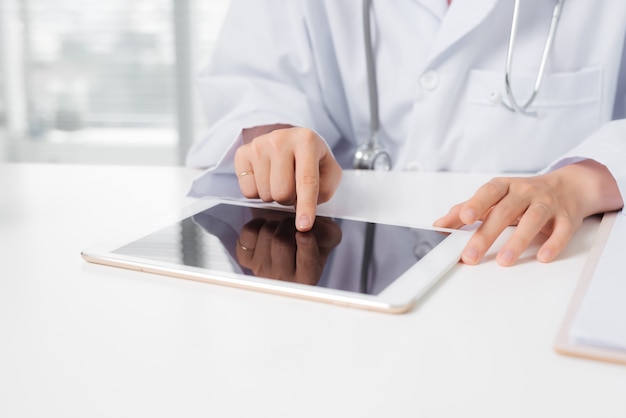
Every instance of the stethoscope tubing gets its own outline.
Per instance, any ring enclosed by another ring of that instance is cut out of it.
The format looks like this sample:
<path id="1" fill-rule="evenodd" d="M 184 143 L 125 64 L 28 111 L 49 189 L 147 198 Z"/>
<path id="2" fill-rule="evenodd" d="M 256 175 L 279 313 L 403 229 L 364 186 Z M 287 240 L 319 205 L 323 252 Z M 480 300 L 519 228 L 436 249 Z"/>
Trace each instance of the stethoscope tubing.
<path id="1" fill-rule="evenodd" d="M 374 54 L 372 42 L 370 9 L 371 11 L 371 0 L 364 0 L 362 10 L 364 42 L 365 46 L 366 64 L 370 114 L 370 147 L 377 147 L 377 138 L 380 122 L 379 117 L 378 98 L 378 94 L 376 78 L 376 71 L 373 54 Z"/>
<path id="2" fill-rule="evenodd" d="M 372 41 L 371 18 L 371 0 L 362 0 L 362 16 L 369 100 L 370 124 L 370 133 L 368 142 L 359 147 L 355 154 L 353 166 L 358 169 L 375 169 L 375 160 L 386 161 L 385 166 L 388 170 L 391 166 L 391 153 L 379 146 L 378 140 L 380 125 L 378 93 Z M 537 111 L 528 110 L 534 102 L 541 88 L 549 55 L 553 46 L 558 25 L 565 0 L 557 0 L 553 10 L 550 26 L 542 54 L 533 89 L 528 99 L 522 104 L 516 99 L 512 86 L 512 71 L 519 19 L 520 0 L 515 0 L 514 4 L 510 35 L 508 44 L 504 75 L 505 92 L 508 99 L 508 104 L 502 98 L 500 102 L 502 106 L 511 111 L 525 116 L 538 117 Z"/>
<path id="3" fill-rule="evenodd" d="M 501 102 L 509 110 L 528 116 L 537 116 L 537 112 L 528 110 L 536 98 L 540 90 L 548 58 L 553 45 L 558 24 L 560 20 L 561 13 L 564 0 L 558 0 L 554 7 L 549 30 L 544 47 L 539 67 L 533 88 L 531 94 L 524 104 L 520 104 L 516 99 L 512 90 L 511 79 L 514 52 L 516 41 L 519 17 L 519 10 L 520 0 L 515 0 L 509 40 L 505 70 L 505 90 L 509 103 Z"/>

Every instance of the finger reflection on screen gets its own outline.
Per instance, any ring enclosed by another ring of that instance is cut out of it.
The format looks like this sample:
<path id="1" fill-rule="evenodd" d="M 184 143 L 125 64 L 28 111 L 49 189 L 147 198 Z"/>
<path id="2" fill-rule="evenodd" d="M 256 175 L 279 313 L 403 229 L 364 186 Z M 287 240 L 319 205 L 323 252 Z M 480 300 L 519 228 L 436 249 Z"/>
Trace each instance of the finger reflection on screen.
<path id="1" fill-rule="evenodd" d="M 264 217 L 262 211 L 252 211 L 256 217 L 244 225 L 240 233 L 236 252 L 239 263 L 244 267 L 249 269 L 257 276 L 312 285 L 317 285 L 321 277 L 328 255 L 341 242 L 341 228 L 330 218 L 318 217 L 310 231 L 306 232 L 296 231 L 293 215 L 281 216 L 279 220 L 273 212 Z"/>
<path id="2" fill-rule="evenodd" d="M 294 214 L 289 211 L 224 204 L 219 204 L 193 216 L 193 223 L 198 230 L 196 234 L 214 238 L 228 258 L 229 270 L 225 270 L 223 263 L 217 264 L 215 256 L 211 257 L 206 254 L 188 258 L 202 260 L 197 266 L 266 278 L 376 295 L 381 292 L 442 241 L 447 236 L 436 231 L 382 224 L 375 224 L 345 219 L 318 216 L 311 231 L 304 233 L 297 231 L 294 226 Z M 197 251 L 216 251 L 215 244 L 206 244 Z M 187 243 L 204 242 L 204 238 Z"/>

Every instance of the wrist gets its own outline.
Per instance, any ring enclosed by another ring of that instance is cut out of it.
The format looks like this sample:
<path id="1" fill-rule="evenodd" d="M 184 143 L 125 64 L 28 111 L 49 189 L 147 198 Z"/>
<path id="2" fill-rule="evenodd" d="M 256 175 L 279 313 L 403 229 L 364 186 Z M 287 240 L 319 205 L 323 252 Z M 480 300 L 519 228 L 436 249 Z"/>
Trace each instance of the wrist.
<path id="1" fill-rule="evenodd" d="M 620 209 L 623 205 L 623 201 L 616 182 L 614 178 L 606 166 L 599 163 L 594 160 L 588 159 L 561 168 L 551 173 L 555 175 L 558 184 L 565 193 L 573 198 L 578 209 L 583 218 L 591 215 Z"/>

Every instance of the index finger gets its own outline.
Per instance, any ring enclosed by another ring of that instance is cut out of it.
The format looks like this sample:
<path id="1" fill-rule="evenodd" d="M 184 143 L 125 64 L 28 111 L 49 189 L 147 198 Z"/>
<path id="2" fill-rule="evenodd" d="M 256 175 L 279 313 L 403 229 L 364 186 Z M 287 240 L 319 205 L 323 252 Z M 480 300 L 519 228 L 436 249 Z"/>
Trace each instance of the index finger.
<path id="1" fill-rule="evenodd" d="M 316 285 L 321 277 L 322 267 L 320 264 L 320 256 L 319 247 L 315 237 L 312 233 L 305 234 L 301 233 L 296 233 L 297 250 L 295 264 L 295 281 L 298 283 L 303 283 L 312 285 Z"/>
<path id="2" fill-rule="evenodd" d="M 319 159 L 316 152 L 312 152 L 311 147 L 305 147 L 296 151 L 295 160 L 296 205 L 296 228 L 301 232 L 309 231 L 312 227 L 314 222 L 319 195 L 320 185 Z"/>
<path id="3" fill-rule="evenodd" d="M 475 222 L 484 217 L 484 215 L 508 193 L 508 184 L 500 178 L 494 178 L 487 183 L 481 186 L 472 197 L 463 204 L 460 209 L 459 217 L 462 222 L 467 225 Z"/>

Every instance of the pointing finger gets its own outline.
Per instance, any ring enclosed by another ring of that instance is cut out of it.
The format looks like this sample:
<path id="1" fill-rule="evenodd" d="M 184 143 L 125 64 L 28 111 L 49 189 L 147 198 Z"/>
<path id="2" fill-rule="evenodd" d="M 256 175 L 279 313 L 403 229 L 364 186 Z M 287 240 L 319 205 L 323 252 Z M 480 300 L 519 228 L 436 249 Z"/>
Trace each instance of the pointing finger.
<path id="1" fill-rule="evenodd" d="M 315 149 L 317 144 L 311 143 L 311 139 L 301 139 L 309 143 L 296 150 L 296 164 L 295 171 L 296 193 L 296 228 L 300 231 L 307 231 L 311 229 L 313 225 L 316 213 L 316 209 L 319 197 L 320 183 L 319 160 L 318 152 Z"/>
<path id="2" fill-rule="evenodd" d="M 437 227 L 446 228 L 461 228 L 464 224 L 460 219 L 459 215 L 462 207 L 463 207 L 463 203 L 454 206 L 450 209 L 448 213 L 434 222 L 433 226 Z"/>

